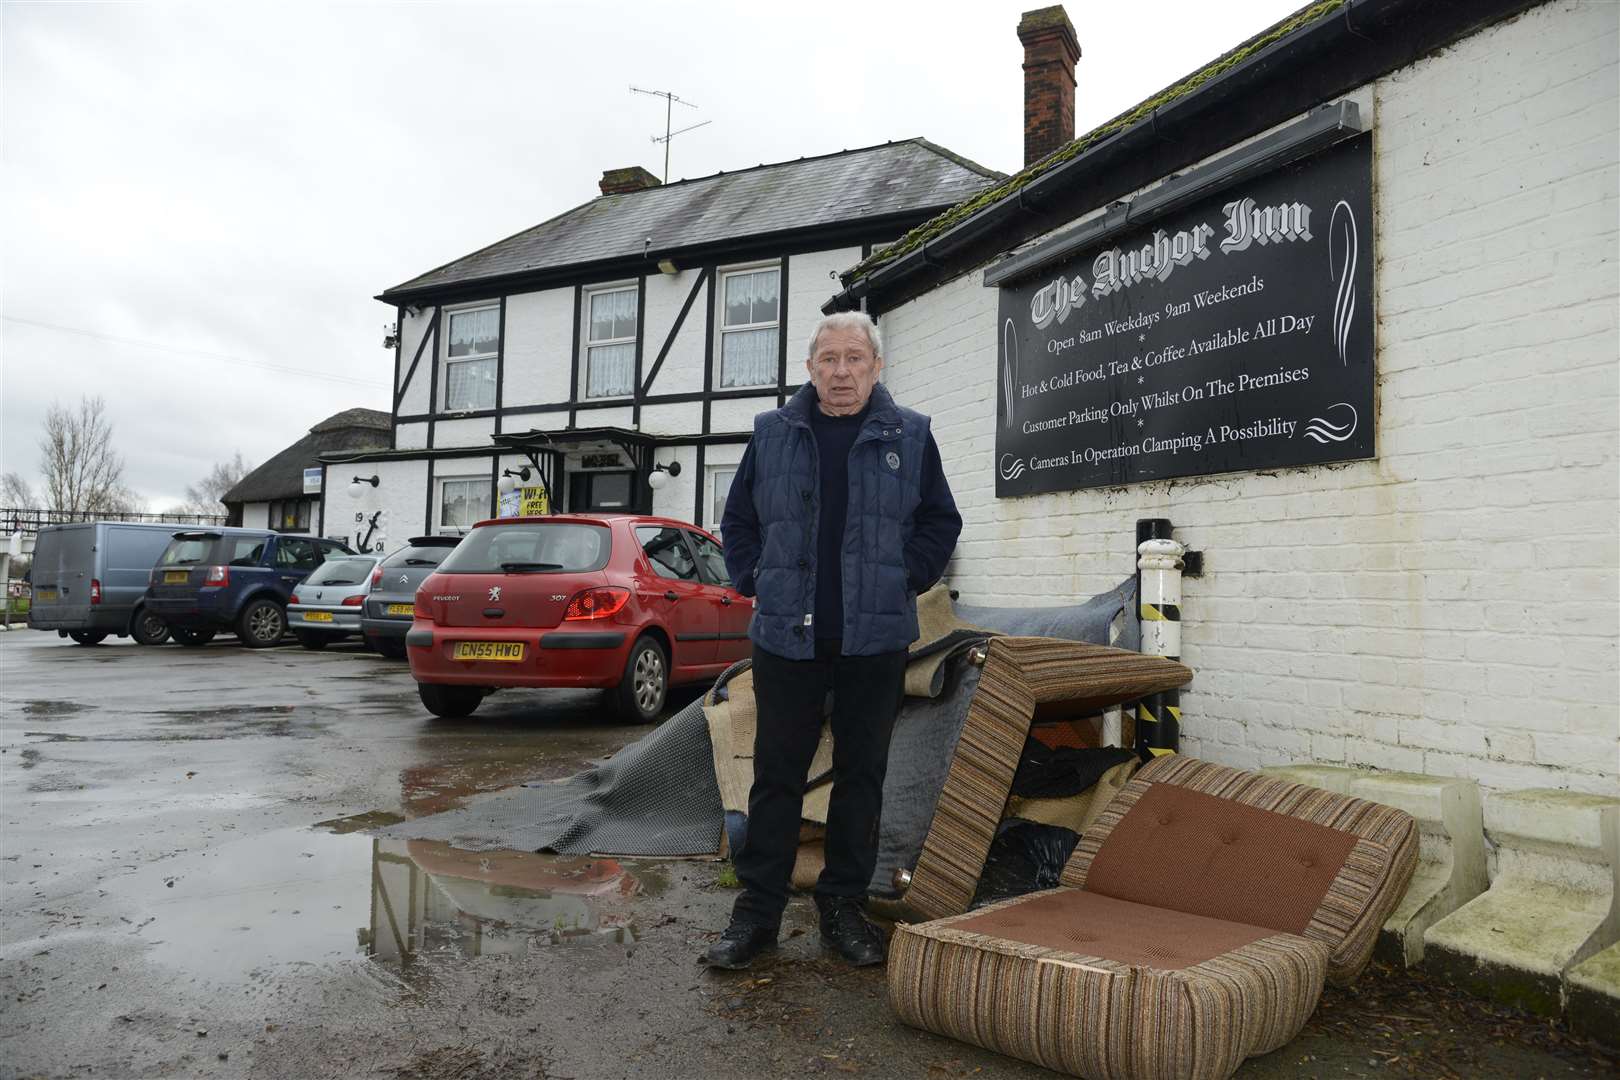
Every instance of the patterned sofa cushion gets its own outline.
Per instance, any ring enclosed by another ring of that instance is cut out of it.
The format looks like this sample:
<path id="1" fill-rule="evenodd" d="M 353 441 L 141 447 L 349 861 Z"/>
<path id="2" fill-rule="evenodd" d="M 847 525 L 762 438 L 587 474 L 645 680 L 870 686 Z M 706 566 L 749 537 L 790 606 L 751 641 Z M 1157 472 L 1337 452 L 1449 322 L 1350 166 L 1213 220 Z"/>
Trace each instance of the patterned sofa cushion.
<path id="1" fill-rule="evenodd" d="M 1153 761 L 1139 771 L 1081 839 L 1062 876 L 1065 885 L 1133 901 L 1290 932 L 1324 943 L 1330 951 L 1328 979 L 1340 985 L 1354 979 L 1370 959 L 1377 931 L 1406 890 L 1417 860 L 1417 831 L 1412 817 L 1391 807 L 1172 754 Z"/>

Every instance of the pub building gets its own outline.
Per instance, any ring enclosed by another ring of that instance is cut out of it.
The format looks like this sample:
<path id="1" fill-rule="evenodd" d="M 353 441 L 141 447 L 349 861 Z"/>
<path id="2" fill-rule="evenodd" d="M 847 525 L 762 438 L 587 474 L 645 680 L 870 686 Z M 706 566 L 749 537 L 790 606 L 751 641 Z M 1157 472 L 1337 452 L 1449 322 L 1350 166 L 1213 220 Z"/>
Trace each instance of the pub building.
<path id="1" fill-rule="evenodd" d="M 1078 603 L 1111 587 L 1135 568 L 1139 522 L 1156 522 L 1200 558 L 1182 584 L 1182 657 L 1198 674 L 1181 696 L 1181 750 L 1241 768 L 1310 762 L 1474 779 L 1485 792 L 1538 787 L 1620 795 L 1617 682 L 1620 479 L 1616 192 L 1620 153 L 1616 5 L 1575 2 L 1363 0 L 1312 4 L 1078 139 L 1073 124 L 1080 42 L 1062 7 L 1027 12 L 1019 26 L 1026 77 L 1025 169 L 868 256 L 844 275 L 828 310 L 862 308 L 879 319 L 886 347 L 885 381 L 899 402 L 929 414 L 966 525 L 947 577 L 967 604 Z"/>

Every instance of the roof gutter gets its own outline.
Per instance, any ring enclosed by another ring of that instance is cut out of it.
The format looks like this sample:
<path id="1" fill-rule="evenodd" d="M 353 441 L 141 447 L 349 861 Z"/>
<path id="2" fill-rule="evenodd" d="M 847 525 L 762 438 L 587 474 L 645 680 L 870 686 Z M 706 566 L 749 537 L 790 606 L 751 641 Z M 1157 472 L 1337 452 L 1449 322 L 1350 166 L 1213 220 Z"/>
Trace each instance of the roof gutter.
<path id="1" fill-rule="evenodd" d="M 1325 14 L 1057 166 L 890 263 L 852 281 L 822 307 L 824 312 L 853 309 L 879 295 L 910 291 L 898 303 L 923 290 L 917 286 L 939 267 L 950 267 L 957 275 L 1061 224 L 1065 196 L 1088 181 L 1118 171 L 1112 191 L 1106 181 L 1098 186 L 1108 193 L 1081 210 L 1092 209 L 1220 149 L 1205 145 L 1211 125 L 1199 123 L 1205 116 L 1254 92 L 1286 81 L 1293 91 L 1239 103 L 1239 119 L 1217 125 L 1227 145 L 1279 123 L 1306 109 L 1407 64 L 1470 31 L 1536 5 L 1545 0 L 1349 0 L 1345 5 Z M 1140 175 L 1141 162 L 1164 162 L 1166 144 L 1176 147 L 1178 163 L 1149 176 Z M 1317 62 L 1319 57 L 1336 53 L 1348 59 L 1337 66 Z M 1356 64 L 1347 61 L 1361 55 L 1372 63 Z"/>

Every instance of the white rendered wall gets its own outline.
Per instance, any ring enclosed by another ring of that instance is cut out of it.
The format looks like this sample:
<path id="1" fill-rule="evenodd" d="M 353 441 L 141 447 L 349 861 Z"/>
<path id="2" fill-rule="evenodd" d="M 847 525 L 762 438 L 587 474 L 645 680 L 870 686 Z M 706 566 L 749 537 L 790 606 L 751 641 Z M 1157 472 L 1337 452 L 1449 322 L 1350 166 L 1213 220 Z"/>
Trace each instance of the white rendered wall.
<path id="1" fill-rule="evenodd" d="M 706 286 L 694 300 L 648 393 L 655 395 L 703 391 L 703 369 L 708 310 L 707 305 L 712 289 Z M 647 276 L 643 355 L 643 379 L 652 374 L 653 366 L 701 271 L 696 269 L 682 271 L 674 275 L 655 274 Z"/>
<path id="2" fill-rule="evenodd" d="M 791 385 L 803 382 L 806 377 L 804 363 L 807 356 L 810 332 L 822 316 L 821 307 L 839 287 L 834 275 L 861 261 L 861 248 L 855 247 L 791 256 L 789 263 L 786 382 Z"/>
<path id="3" fill-rule="evenodd" d="M 1182 542 L 1206 553 L 1206 575 L 1184 582 L 1184 657 L 1198 674 L 1182 698 L 1184 751 L 1241 767 L 1306 760 L 1468 777 L 1490 788 L 1552 787 L 1620 794 L 1620 696 L 1617 692 L 1620 568 L 1620 382 L 1616 263 L 1620 104 L 1616 97 L 1620 6 L 1562 1 L 1480 33 L 1354 94 L 1375 132 L 1378 458 L 1344 465 L 1205 477 L 997 501 L 993 491 L 996 293 L 977 270 L 883 316 L 889 364 L 885 380 L 901 402 L 929 413 L 966 526 L 949 577 L 970 604 L 1065 604 L 1110 587 L 1131 572 L 1136 519 L 1170 517 Z"/>
<path id="4" fill-rule="evenodd" d="M 242 527 L 247 528 L 268 529 L 269 502 L 249 502 L 243 504 L 243 514 Z"/>
<path id="5" fill-rule="evenodd" d="M 506 302 L 502 400 L 503 408 L 568 401 L 570 390 L 570 364 L 572 359 L 573 307 L 574 289 L 570 287 L 510 295 Z"/>
<path id="6" fill-rule="evenodd" d="M 413 317 L 407 310 L 399 321 L 401 340 L 398 378 L 405 391 L 398 412 L 404 415 L 420 415 L 429 412 L 429 392 L 434 360 L 432 341 L 428 341 L 412 373 L 412 363 L 432 321 L 435 308 L 426 307 Z"/>
<path id="7" fill-rule="evenodd" d="M 493 416 L 435 421 L 432 444 L 436 448 L 471 447 L 488 447 L 495 429 Z"/>
<path id="8" fill-rule="evenodd" d="M 364 537 L 371 514 L 378 510 L 383 511 L 373 543 L 382 538 L 387 550 L 392 550 L 411 536 L 424 534 L 423 521 L 427 464 L 425 460 L 372 462 L 328 466 L 324 486 L 334 493 L 326 508 L 323 535 L 345 538 L 352 545 Z M 375 488 L 364 484 L 359 499 L 348 495 L 349 480 L 355 475 L 379 477 L 379 483 Z M 363 520 L 355 521 L 358 513 Z"/>

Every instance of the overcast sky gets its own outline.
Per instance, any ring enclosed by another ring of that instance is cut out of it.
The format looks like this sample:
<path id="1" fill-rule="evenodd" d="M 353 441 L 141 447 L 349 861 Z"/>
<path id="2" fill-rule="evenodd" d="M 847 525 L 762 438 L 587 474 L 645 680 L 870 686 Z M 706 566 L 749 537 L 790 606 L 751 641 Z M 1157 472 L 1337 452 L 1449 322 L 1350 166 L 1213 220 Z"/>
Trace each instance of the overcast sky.
<path id="1" fill-rule="evenodd" d="M 261 463 L 326 416 L 354 405 L 387 409 L 392 354 L 381 346 L 394 312 L 371 298 L 379 291 L 594 197 L 602 169 L 638 164 L 662 172 L 663 103 L 628 92 L 629 85 L 672 90 L 701 108 L 676 110 L 676 125 L 712 122 L 675 140 L 670 173 L 676 179 L 921 135 L 1002 172 L 1022 165 L 1022 51 L 1014 27 L 1035 0 L 978 0 L 972 3 L 552 3 L 0 3 L 3 272 L 0 332 L 0 465 L 37 485 L 39 420 L 48 403 L 97 392 L 106 398 L 126 462 L 126 481 L 156 510 L 180 501 L 184 487 L 237 450 Z M 1077 128 L 1088 130 L 1287 14 L 1302 0 L 1092 0 L 1068 5 L 1084 53 L 1078 69 Z"/>

